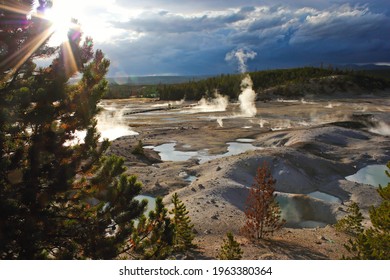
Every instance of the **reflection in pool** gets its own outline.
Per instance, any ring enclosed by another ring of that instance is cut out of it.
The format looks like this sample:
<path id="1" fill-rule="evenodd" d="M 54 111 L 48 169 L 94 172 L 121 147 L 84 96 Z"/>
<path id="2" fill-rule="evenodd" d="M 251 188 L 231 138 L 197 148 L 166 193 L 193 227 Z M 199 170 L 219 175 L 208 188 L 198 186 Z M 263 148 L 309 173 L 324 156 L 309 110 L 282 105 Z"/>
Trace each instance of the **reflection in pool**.
<path id="1" fill-rule="evenodd" d="M 382 187 L 387 186 L 387 184 L 390 180 L 390 178 L 384 173 L 387 169 L 386 165 L 369 165 L 361 169 L 356 173 L 352 175 L 345 177 L 347 180 L 359 183 L 373 185 L 371 186 L 378 187 L 379 183 Z"/>
<path id="2" fill-rule="evenodd" d="M 325 201 L 331 203 L 341 203 L 342 201 L 338 197 L 327 194 L 322 192 L 316 191 L 317 192 L 313 192 L 306 195 L 308 196 L 317 199 Z"/>
<path id="3" fill-rule="evenodd" d="M 281 210 L 281 214 L 282 218 L 286 220 L 286 226 L 294 228 L 307 228 L 324 227 L 328 224 L 332 224 L 336 222 L 331 210 L 331 207 L 324 202 L 319 200 L 314 200 L 309 197 L 305 195 L 288 195 L 283 193 L 279 193 L 276 198 Z"/>
<path id="4" fill-rule="evenodd" d="M 192 158 L 199 159 L 201 163 L 211 160 L 228 156 L 236 155 L 247 151 L 261 149 L 261 148 L 255 146 L 250 143 L 234 142 L 227 142 L 226 144 L 228 145 L 226 153 L 215 155 L 209 155 L 207 149 L 202 150 L 198 151 L 179 151 L 175 149 L 176 143 L 175 142 L 171 143 L 167 143 L 157 146 L 145 146 L 144 148 L 152 149 L 160 154 L 161 160 L 166 161 L 184 161 L 188 160 Z"/>

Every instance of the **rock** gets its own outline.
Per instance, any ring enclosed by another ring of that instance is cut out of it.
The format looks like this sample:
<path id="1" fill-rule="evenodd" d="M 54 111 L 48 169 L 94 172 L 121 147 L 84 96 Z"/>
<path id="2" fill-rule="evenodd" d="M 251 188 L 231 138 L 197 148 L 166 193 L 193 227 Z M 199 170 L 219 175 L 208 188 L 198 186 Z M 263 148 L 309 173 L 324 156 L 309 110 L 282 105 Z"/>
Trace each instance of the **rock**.
<path id="1" fill-rule="evenodd" d="M 205 189 L 205 187 L 201 184 L 198 185 L 199 189 Z"/>
<path id="2" fill-rule="evenodd" d="M 258 257 L 260 258 L 258 259 L 269 260 L 275 259 L 274 255 L 271 253 L 268 253 L 264 254 Z"/>
<path id="3" fill-rule="evenodd" d="M 216 214 L 216 215 L 211 216 L 211 220 L 212 219 L 218 220 L 219 219 L 219 215 Z"/>
<path id="4" fill-rule="evenodd" d="M 219 165 L 216 170 L 216 171 L 220 171 L 222 169 Z"/>
<path id="5" fill-rule="evenodd" d="M 204 234 L 208 235 L 206 234 L 211 234 L 212 232 L 212 231 L 208 229 L 204 231 Z"/>
<path id="6" fill-rule="evenodd" d="M 327 241 L 328 239 L 326 237 L 322 236 L 318 236 L 318 240 L 320 240 Z"/>
<path id="7" fill-rule="evenodd" d="M 191 191 L 196 192 L 196 190 L 193 186 L 191 189 Z"/>

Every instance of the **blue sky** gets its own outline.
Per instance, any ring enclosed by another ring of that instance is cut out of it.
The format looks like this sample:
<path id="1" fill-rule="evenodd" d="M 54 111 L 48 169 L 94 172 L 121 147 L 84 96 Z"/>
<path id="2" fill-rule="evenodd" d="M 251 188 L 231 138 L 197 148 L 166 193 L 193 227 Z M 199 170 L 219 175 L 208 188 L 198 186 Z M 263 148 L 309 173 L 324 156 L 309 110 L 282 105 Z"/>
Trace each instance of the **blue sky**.
<path id="1" fill-rule="evenodd" d="M 251 53 L 257 53 L 255 57 L 247 60 L 248 70 L 257 70 L 323 64 L 376 63 L 390 63 L 390 2 L 374 0 L 368 1 L 320 1 L 271 1 L 193 0 L 146 0 L 138 1 L 116 0 L 85 1 L 79 16 L 87 35 L 92 35 L 95 40 L 95 46 L 103 50 L 111 61 L 110 76 L 137 75 L 189 75 L 233 73 L 238 71 L 238 65 L 235 59 L 227 59 L 227 54 L 239 50 Z"/>

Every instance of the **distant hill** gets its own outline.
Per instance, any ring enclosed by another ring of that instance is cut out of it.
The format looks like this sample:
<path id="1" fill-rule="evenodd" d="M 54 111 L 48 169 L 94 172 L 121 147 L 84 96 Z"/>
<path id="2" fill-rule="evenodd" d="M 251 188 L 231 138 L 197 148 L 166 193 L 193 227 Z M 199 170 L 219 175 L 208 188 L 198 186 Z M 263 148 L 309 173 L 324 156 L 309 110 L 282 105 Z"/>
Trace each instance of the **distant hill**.
<path id="1" fill-rule="evenodd" d="M 125 85 L 141 86 L 148 85 L 171 84 L 179 84 L 193 81 L 197 81 L 211 77 L 206 75 L 202 75 L 200 76 L 140 76 L 118 77 L 108 77 L 107 79 L 110 84 Z"/>
<path id="2" fill-rule="evenodd" d="M 348 64 L 340 67 L 341 69 L 354 71 L 363 72 L 368 75 L 375 77 L 386 79 L 390 79 L 390 66 L 385 65 L 367 64 L 362 65 L 352 64 Z"/>

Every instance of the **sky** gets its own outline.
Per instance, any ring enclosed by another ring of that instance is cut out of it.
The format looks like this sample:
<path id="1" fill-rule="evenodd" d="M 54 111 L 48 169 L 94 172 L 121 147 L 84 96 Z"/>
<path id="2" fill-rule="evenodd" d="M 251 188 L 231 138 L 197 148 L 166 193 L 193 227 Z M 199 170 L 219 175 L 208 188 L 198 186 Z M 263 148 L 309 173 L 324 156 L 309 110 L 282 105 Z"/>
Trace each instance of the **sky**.
<path id="1" fill-rule="evenodd" d="M 113 77 L 139 75 L 209 75 L 225 73 L 235 73 L 241 70 L 237 56 L 231 55 L 239 51 L 250 56 L 245 58 L 247 71 L 304 66 L 352 64 L 377 63 L 390 64 L 390 2 L 375 0 L 335 0 L 331 1 L 279 0 L 268 1 L 238 0 L 144 0 L 140 1 L 120 0 L 72 0 L 64 1 L 56 0 L 63 14 L 70 13 L 80 21 L 85 34 L 93 37 L 96 48 L 102 49 L 111 62 L 109 76 Z M 67 3 L 62 8 L 58 2 Z"/>

